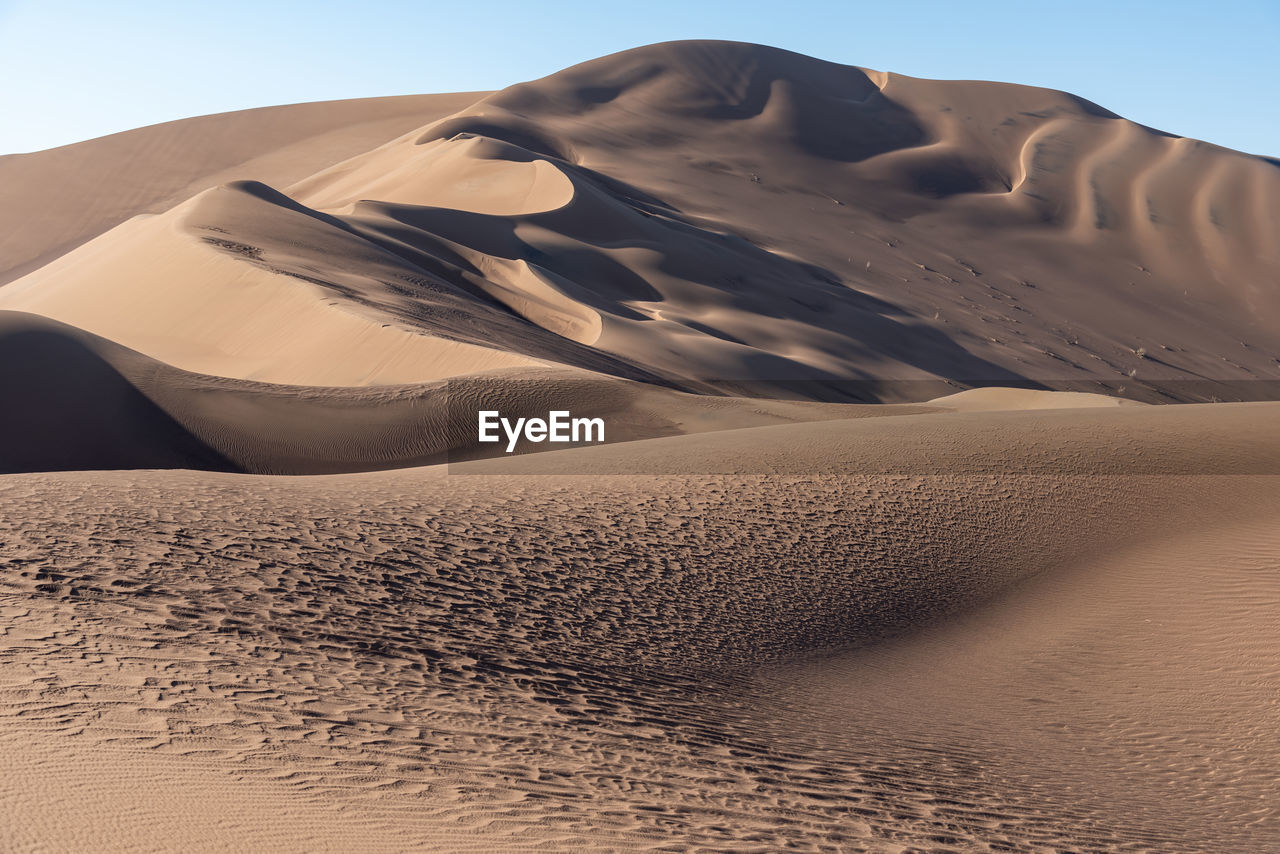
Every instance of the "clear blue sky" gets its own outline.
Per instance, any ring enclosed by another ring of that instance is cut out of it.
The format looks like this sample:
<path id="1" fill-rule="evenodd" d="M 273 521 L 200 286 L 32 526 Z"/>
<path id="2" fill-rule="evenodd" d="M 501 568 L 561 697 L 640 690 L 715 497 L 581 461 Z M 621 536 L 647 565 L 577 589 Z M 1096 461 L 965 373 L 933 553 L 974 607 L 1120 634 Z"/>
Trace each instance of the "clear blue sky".
<path id="1" fill-rule="evenodd" d="M 211 0 L 120 0 L 0 0 L 0 153 L 36 150 L 181 117 L 275 104 L 381 95 L 491 89 L 542 76 L 585 59 L 652 42 L 686 38 L 717 38 L 766 43 L 830 60 L 922 77 L 1000 80 L 1069 90 L 1144 124 L 1260 154 L 1280 156 L 1280 0 L 1017 2 L 970 0 L 926 0 L 722 2 L 718 0 L 605 2 L 486 0 L 330 2 Z"/>

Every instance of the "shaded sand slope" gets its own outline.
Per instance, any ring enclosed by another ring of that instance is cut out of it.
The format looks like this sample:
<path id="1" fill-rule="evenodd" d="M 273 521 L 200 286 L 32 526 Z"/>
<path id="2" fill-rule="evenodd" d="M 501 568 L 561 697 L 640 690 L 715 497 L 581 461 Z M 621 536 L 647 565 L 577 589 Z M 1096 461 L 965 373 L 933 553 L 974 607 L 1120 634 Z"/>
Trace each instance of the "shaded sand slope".
<path id="1" fill-rule="evenodd" d="M 174 121 L 35 153 L 0 156 L 0 284 L 16 278 L 137 214 L 159 212 L 208 187 L 236 178 L 252 178 L 285 184 L 393 138 L 429 120 L 465 107 L 484 93 L 461 93 L 323 102 L 264 108 Z"/>
<path id="2" fill-rule="evenodd" d="M 1280 170 L 1270 161 L 1143 128 L 1066 93 L 1007 84 L 921 80 L 834 64 L 766 47 L 722 42 L 678 42 L 624 52 L 509 88 L 291 184 L 228 183 L 145 223 L 129 223 L 0 291 L 0 305 L 65 320 L 179 367 L 233 377 L 295 383 L 372 384 L 428 380 L 493 355 L 408 345 L 412 334 L 689 390 L 837 400 L 904 399 L 917 387 L 891 381 L 935 378 L 1009 385 L 1023 379 L 1063 389 L 1087 381 L 1150 400 L 1267 397 L 1279 376 Z M 317 334 L 349 313 L 366 324 L 335 337 L 328 356 L 315 354 Z M 224 344 L 231 322 L 249 305 L 263 311 L 263 330 L 248 324 Z"/>
<path id="3" fill-rule="evenodd" d="M 420 142 L 471 132 L 514 140 L 630 183 L 633 196 L 646 192 L 704 228 L 737 234 L 788 258 L 800 258 L 834 275 L 844 287 L 843 298 L 793 283 L 786 296 L 834 315 L 857 294 L 875 315 L 917 323 L 994 365 L 1034 377 L 1185 374 L 1238 378 L 1274 374 L 1277 256 L 1280 227 L 1280 171 L 1269 161 L 1144 129 L 1066 93 L 1003 84 L 922 80 L 840 66 L 754 45 L 680 42 L 626 52 L 492 95 L 476 107 L 427 129 Z M 751 276 L 731 291 L 755 296 L 768 285 Z M 789 299 L 777 299 L 774 310 L 815 322 Z M 923 349 L 923 330 L 889 328 Z M 708 324 L 740 339 L 738 325 Z M 877 335 L 875 353 L 894 353 Z"/>
<path id="4" fill-rule="evenodd" d="M 608 420 L 607 442 L 810 420 L 885 416 L 930 411 L 928 407 L 843 405 L 696 396 L 570 369 L 498 371 L 421 384 L 362 388 L 287 386 L 227 379 L 182 371 L 77 329 L 36 315 L 0 311 L 0 396 L 7 414 L 0 426 L 0 472 L 104 469 L 179 468 L 285 474 L 313 474 L 397 468 L 503 453 L 502 447 L 477 443 L 476 414 L 479 409 L 498 409 L 508 417 L 545 417 L 553 408 Z M 527 443 L 518 449 L 522 453 L 545 448 Z"/>
<path id="5" fill-rule="evenodd" d="M 42 823 L 69 797 L 67 766 L 86 754 L 149 787 L 171 780 L 210 794 L 222 814 L 190 813 L 181 832 L 205 850 L 272 845 L 310 849 L 317 821 L 347 835 L 366 822 L 399 831 L 395 839 L 369 835 L 369 849 L 552 848 L 556 850 L 1076 850 L 1264 850 L 1276 838 L 1273 697 L 1278 489 L 1275 478 L 1232 475 L 1078 475 L 1097 468 L 1034 419 L 1086 416 L 1076 412 L 934 414 L 863 421 L 887 467 L 913 453 L 935 474 L 869 475 L 843 465 L 869 446 L 842 421 L 720 433 L 720 463 L 789 443 L 772 476 L 447 476 L 440 468 L 291 480 L 177 472 L 74 473 L 3 478 L 7 569 L 0 587 L 0 715 L 28 744 L 15 761 L 50 763 L 32 814 L 8 820 Z M 1132 407 L 1092 413 L 1136 419 L 1117 453 L 1219 464 L 1203 454 L 1202 422 L 1156 421 L 1177 407 Z M 1000 450 L 1012 469 L 945 473 L 948 452 L 977 459 L 1014 418 L 1026 428 Z M 103 840 L 122 848 L 173 819 L 145 802 Z M 963 607 L 991 609 L 971 627 L 912 639 L 909 633 Z M 1274 406 L 1187 407 L 1216 415 L 1218 436 L 1236 419 L 1273 420 Z M 293 792 L 267 827 L 253 821 L 255 799 L 269 783 Z M 1271 443 L 1238 448 L 1238 465 L 1265 469 L 1278 449 Z M 980 603 L 1039 573 L 1051 592 Z M 565 452 L 587 456 L 699 441 L 692 437 Z M 79 814 L 94 816 L 113 788 L 88 790 Z M 920 434 L 951 429 L 951 446 Z M 919 678 L 902 686 L 882 666 Z"/>
<path id="6" fill-rule="evenodd" d="M 131 382 L 127 374 L 147 374 L 154 363 L 128 350 L 60 324 L 27 315 L 0 311 L 0 396 L 5 414 L 0 424 L 0 472 L 58 470 L 198 467 L 223 471 L 232 468 L 227 460 L 193 436 Z"/>

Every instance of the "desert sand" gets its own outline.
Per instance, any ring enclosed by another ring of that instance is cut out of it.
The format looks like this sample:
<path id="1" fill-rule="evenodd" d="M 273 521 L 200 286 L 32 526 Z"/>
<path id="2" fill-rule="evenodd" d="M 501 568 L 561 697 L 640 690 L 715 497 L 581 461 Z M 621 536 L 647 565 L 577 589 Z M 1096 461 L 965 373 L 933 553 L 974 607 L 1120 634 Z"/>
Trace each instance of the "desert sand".
<path id="1" fill-rule="evenodd" d="M 1009 84 L 915 79 L 742 43 L 683 42 L 641 47 L 495 92 L 294 105 L 186 120 L 0 161 L 0 614 L 0 848 L 24 851 L 1268 851 L 1280 846 L 1280 621 L 1280 171 L 1274 162 L 1143 127 L 1066 93 Z M 606 443 L 508 454 L 475 438 L 479 408 L 529 416 L 560 408 L 605 419 Z"/>

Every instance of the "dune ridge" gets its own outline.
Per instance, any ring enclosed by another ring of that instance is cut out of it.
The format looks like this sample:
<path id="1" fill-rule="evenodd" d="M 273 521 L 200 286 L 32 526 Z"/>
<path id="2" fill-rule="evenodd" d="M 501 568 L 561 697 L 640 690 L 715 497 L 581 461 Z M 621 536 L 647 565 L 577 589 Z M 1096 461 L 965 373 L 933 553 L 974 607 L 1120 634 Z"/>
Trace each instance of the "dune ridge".
<path id="1" fill-rule="evenodd" d="M 0 472 L 105 469 L 178 468 L 269 474 L 311 475 L 378 470 L 459 461 L 502 453 L 502 448 L 477 442 L 476 411 L 494 407 L 512 417 L 542 417 L 555 408 L 609 419 L 608 442 L 811 420 L 877 417 L 932 410 L 917 406 L 854 406 L 693 395 L 578 370 L 558 368 L 492 370 L 423 383 L 370 387 L 299 386 L 235 380 L 183 371 L 80 330 L 37 315 L 0 311 L 0 353 L 7 369 L 0 376 L 0 394 L 10 414 L 0 426 Z M 541 449 L 526 443 L 520 453 Z"/>
<path id="2" fill-rule="evenodd" d="M 0 263 L 0 285 L 25 274 L 136 215 L 160 212 L 202 190 L 235 179 L 255 179 L 287 183 L 392 138 L 426 119 L 458 110 L 484 93 L 362 99 L 271 107 L 181 120 L 38 152 L 0 156 Z"/>

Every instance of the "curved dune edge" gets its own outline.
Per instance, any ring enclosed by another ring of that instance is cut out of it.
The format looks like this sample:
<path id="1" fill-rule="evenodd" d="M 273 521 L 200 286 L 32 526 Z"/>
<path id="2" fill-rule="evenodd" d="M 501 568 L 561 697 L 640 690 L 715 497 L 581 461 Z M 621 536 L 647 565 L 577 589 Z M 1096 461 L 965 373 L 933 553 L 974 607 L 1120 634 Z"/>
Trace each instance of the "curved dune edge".
<path id="1" fill-rule="evenodd" d="M 366 389 L 275 385 L 213 377 L 182 371 L 119 345 L 36 315 L 0 311 L 0 352 L 7 367 L 0 388 L 11 414 L 0 426 L 0 472 L 81 469 L 187 468 L 279 474 L 321 474 L 389 469 L 449 462 L 459 474 L 822 474 L 827 472 L 921 474 L 1229 474 L 1280 473 L 1280 456 L 1271 443 L 1272 421 L 1280 403 L 1148 406 L 1110 404 L 1105 396 L 1004 389 L 977 389 L 955 396 L 981 408 L 959 411 L 945 405 L 853 405 L 694 395 L 580 371 L 524 368 L 453 377 L 446 381 Z M 604 420 L 606 445 L 564 450 L 523 442 L 515 456 L 504 453 L 505 444 L 478 443 L 476 417 L 481 409 L 497 410 L 508 418 L 545 417 L 552 409 Z M 1027 435 L 1045 436 L 1037 454 L 1009 456 L 1008 448 L 1025 446 Z M 1188 435 L 1214 435 L 1215 442 L 1186 443 Z M 879 426 L 889 416 L 895 428 Z"/>
<path id="2" fill-rule="evenodd" d="M 308 282 L 250 264 L 225 250 L 192 232 L 187 218 L 205 201 L 200 196 L 162 216 L 134 219 L 0 291 L 0 308 L 35 313 L 78 327 L 185 370 L 218 376 L 292 385 L 359 386 L 422 382 L 489 369 L 538 365 L 539 361 L 497 349 L 483 348 L 388 324 L 384 319 L 363 316 Z"/>
<path id="3" fill-rule="evenodd" d="M 477 255 L 472 260 L 486 276 L 484 290 L 531 323 L 556 335 L 588 346 L 596 344 L 600 339 L 604 326 L 600 313 L 566 294 L 562 282 L 557 282 L 556 277 L 522 259 L 511 260 Z"/>
<path id="4" fill-rule="evenodd" d="M 613 442 L 811 420 L 889 416 L 929 410 L 911 406 L 857 406 L 693 395 L 580 371 L 551 368 L 519 368 L 452 377 L 445 381 L 367 388 L 292 386 L 235 380 L 186 372 L 86 332 L 37 315 L 0 310 L 0 354 L 7 369 L 0 377 L 0 398 L 6 402 L 8 416 L 0 425 L 0 472 L 160 468 L 182 468 L 276 474 L 321 474 L 412 467 L 502 454 L 502 446 L 478 444 L 476 414 L 481 409 L 498 409 L 508 418 L 544 417 L 554 409 L 607 420 L 606 441 Z M 520 453 L 541 449 L 526 443 Z"/>
<path id="5" fill-rule="evenodd" d="M 570 203 L 575 189 L 568 177 L 551 161 L 530 158 L 526 152 L 483 137 L 462 136 L 421 146 L 387 145 L 367 157 L 336 165 L 290 187 L 290 194 L 309 206 L 332 212 L 349 212 L 358 201 L 375 200 L 386 203 L 439 207 L 492 216 L 530 215 L 559 209 Z"/>

